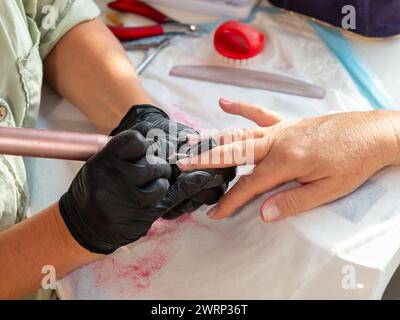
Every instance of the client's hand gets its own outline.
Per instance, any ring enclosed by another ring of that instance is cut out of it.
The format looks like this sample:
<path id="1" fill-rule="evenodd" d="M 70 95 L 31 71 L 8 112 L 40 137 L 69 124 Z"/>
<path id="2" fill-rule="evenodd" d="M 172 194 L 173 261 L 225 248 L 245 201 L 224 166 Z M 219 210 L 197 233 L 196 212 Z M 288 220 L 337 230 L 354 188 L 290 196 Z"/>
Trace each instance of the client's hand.
<path id="1" fill-rule="evenodd" d="M 218 205 L 208 213 L 211 218 L 217 220 L 229 216 L 248 201 L 285 183 L 295 180 L 302 185 L 277 193 L 267 199 L 261 209 L 261 215 L 266 222 L 275 221 L 291 216 L 330 202 L 351 193 L 378 171 L 387 166 L 400 164 L 400 113 L 396 111 L 379 111 L 344 113 L 334 114 L 297 121 L 283 121 L 275 114 L 262 107 L 250 104 L 236 103 L 221 100 L 221 106 L 224 111 L 255 121 L 259 127 L 226 131 L 216 138 L 223 144 L 200 157 L 182 160 L 178 164 L 182 170 L 200 170 L 208 168 L 220 168 L 245 164 L 255 164 L 256 167 L 252 175 L 242 177 L 239 181 L 220 201 Z"/>
<path id="2" fill-rule="evenodd" d="M 151 105 L 135 106 L 130 110 L 121 123 L 111 134 L 114 135 L 127 130 L 137 130 L 149 141 L 160 148 L 156 148 L 159 156 L 173 163 L 177 160 L 176 154 L 186 153 L 190 148 L 187 144 L 187 136 L 191 134 L 197 134 L 196 131 L 180 123 L 170 121 L 169 117 L 161 110 Z M 189 213 L 194 211 L 204 204 L 211 205 L 217 203 L 226 191 L 229 183 L 235 176 L 235 168 L 230 168 L 196 171 L 188 173 L 181 173 L 176 165 L 172 165 L 172 174 L 170 178 L 170 182 L 174 187 L 176 194 L 169 193 L 169 196 L 180 196 L 182 201 L 169 208 L 168 212 L 162 216 L 166 219 L 174 219 L 185 213 Z M 209 148 L 216 146 L 211 142 Z M 200 180 L 204 182 L 199 185 Z"/>

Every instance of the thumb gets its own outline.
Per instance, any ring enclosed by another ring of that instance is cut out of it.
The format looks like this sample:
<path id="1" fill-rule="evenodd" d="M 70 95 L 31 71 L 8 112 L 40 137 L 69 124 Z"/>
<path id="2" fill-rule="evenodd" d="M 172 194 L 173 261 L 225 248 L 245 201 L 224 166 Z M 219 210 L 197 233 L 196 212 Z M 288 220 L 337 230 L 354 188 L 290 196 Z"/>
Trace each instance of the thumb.
<path id="1" fill-rule="evenodd" d="M 213 176 L 209 173 L 204 171 L 195 171 L 197 172 L 184 173 L 179 176 L 177 180 L 170 188 L 164 200 L 164 205 L 169 211 L 184 203 L 205 188 L 214 187 L 214 183 L 217 185 L 223 183 L 222 178 Z"/>
<path id="2" fill-rule="evenodd" d="M 126 130 L 118 134 L 114 137 L 111 140 L 107 145 L 101 152 L 106 152 L 112 155 L 117 156 L 121 159 L 131 161 L 138 159 L 145 155 L 149 145 L 144 136 L 137 131 L 130 130 Z"/>
<path id="3" fill-rule="evenodd" d="M 309 210 L 338 199 L 340 195 L 332 190 L 332 183 L 328 177 L 324 179 L 320 180 L 291 189 L 279 192 L 267 199 L 262 206 L 260 212 L 262 219 L 266 222 L 275 222 L 283 219 Z"/>

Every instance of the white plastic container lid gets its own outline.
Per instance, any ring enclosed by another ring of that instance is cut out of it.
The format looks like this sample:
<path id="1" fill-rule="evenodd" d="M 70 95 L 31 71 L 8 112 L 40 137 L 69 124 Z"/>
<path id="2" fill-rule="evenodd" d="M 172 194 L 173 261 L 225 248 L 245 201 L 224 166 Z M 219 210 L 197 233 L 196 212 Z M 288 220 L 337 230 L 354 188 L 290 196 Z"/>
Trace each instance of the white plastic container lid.
<path id="1" fill-rule="evenodd" d="M 241 19 L 245 19 L 250 15 L 252 10 L 261 0 L 186 0 L 182 1 L 176 0 L 146 0 L 145 2 L 156 4 L 164 5 L 170 7 L 189 11 L 208 15 L 213 16 L 229 17 L 233 17 Z"/>

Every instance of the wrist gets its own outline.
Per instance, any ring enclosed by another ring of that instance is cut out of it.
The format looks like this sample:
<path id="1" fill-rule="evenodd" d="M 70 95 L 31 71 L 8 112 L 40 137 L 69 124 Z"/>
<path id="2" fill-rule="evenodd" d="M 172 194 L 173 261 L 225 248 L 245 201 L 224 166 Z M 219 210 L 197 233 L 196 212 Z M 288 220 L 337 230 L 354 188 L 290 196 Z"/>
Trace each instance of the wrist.
<path id="1" fill-rule="evenodd" d="M 389 115 L 389 120 L 391 124 L 393 133 L 393 142 L 395 147 L 393 161 L 392 165 L 400 165 L 400 112 L 398 111 L 391 111 Z"/>
<path id="2" fill-rule="evenodd" d="M 378 133 L 384 133 L 385 139 L 384 147 L 382 153 L 386 155 L 385 160 L 388 166 L 400 165 L 400 112 L 396 111 L 375 111 L 382 116 L 384 122 L 384 126 L 380 128 L 378 126 Z"/>
<path id="3" fill-rule="evenodd" d="M 54 226 L 57 232 L 57 236 L 60 248 L 62 252 L 66 252 L 69 256 L 73 256 L 76 260 L 81 262 L 78 264 L 83 264 L 91 262 L 100 258 L 103 255 L 93 253 L 81 246 L 75 239 L 72 235 L 64 221 L 61 215 L 58 203 L 52 206 L 52 218 Z"/>

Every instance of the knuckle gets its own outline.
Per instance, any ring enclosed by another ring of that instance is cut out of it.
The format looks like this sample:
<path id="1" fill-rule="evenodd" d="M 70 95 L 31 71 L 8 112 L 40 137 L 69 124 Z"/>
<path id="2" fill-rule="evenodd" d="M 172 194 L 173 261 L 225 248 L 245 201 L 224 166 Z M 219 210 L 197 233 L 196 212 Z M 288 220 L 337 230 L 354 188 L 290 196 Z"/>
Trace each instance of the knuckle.
<path id="1" fill-rule="evenodd" d="M 258 127 L 256 131 L 254 128 L 249 128 L 251 129 L 245 128 L 247 129 L 243 129 L 243 138 L 244 140 L 248 140 L 255 139 L 257 134 L 259 130 L 262 130 L 259 128 Z"/>
<path id="2" fill-rule="evenodd" d="M 245 130 L 243 129 L 237 129 L 234 131 L 234 135 L 233 139 L 234 141 L 241 140 L 245 137 Z"/>
<path id="3" fill-rule="evenodd" d="M 255 111 L 256 116 L 260 118 L 260 119 L 264 116 L 265 112 L 264 108 L 260 105 L 254 105 Z"/>
<path id="4" fill-rule="evenodd" d="M 234 133 L 232 131 L 225 129 L 218 133 L 219 141 L 219 143 L 222 144 L 228 144 L 232 142 L 232 136 Z"/>
<path id="5" fill-rule="evenodd" d="M 322 196 L 328 199 L 332 199 L 332 201 L 338 199 L 344 195 L 347 194 L 347 191 L 341 188 L 337 187 L 333 188 L 328 188 L 325 190 L 320 190 Z"/>
<path id="6" fill-rule="evenodd" d="M 291 162 L 303 162 L 307 159 L 307 155 L 305 150 L 302 147 L 298 146 L 290 146 L 292 147 L 285 148 L 283 152 L 282 153 L 282 157 L 284 161 Z"/>
<path id="7" fill-rule="evenodd" d="M 242 153 L 243 151 L 243 146 L 241 142 L 239 141 L 235 141 L 233 144 L 233 149 L 235 152 Z"/>
<path id="8" fill-rule="evenodd" d="M 248 191 L 249 187 L 251 184 L 251 180 L 250 176 L 242 176 L 237 184 L 237 188 L 241 190 L 242 191 Z"/>
<path id="9" fill-rule="evenodd" d="M 259 183 L 257 183 L 252 175 L 248 175 L 250 176 L 242 176 L 238 182 L 236 186 L 237 189 L 240 193 L 245 194 L 257 195 L 261 193 L 261 189 Z"/>
<path id="10" fill-rule="evenodd" d="M 259 170 L 257 170 L 257 166 L 254 170 L 253 174 L 249 175 L 245 175 L 240 178 L 240 187 L 241 191 L 248 193 L 250 193 L 255 196 L 262 194 L 265 192 L 265 186 L 263 182 L 264 180 L 263 176 L 259 174 Z"/>
<path id="11" fill-rule="evenodd" d="M 276 195 L 276 202 L 277 206 L 281 212 L 283 212 L 285 216 L 290 216 L 300 212 L 300 206 L 298 200 L 294 197 L 292 193 L 289 192 L 285 194 L 280 194 Z"/>
<path id="12" fill-rule="evenodd" d="M 244 151 L 243 145 L 241 141 L 235 141 L 233 144 L 233 151 L 234 159 L 241 159 L 242 156 Z"/>
<path id="13" fill-rule="evenodd" d="M 329 196 L 335 199 L 341 198 L 342 197 L 353 192 L 356 188 L 354 185 L 349 183 L 349 179 L 348 176 L 342 175 L 338 176 L 337 176 L 333 179 L 331 179 L 330 183 L 325 192 L 325 195 Z"/>

